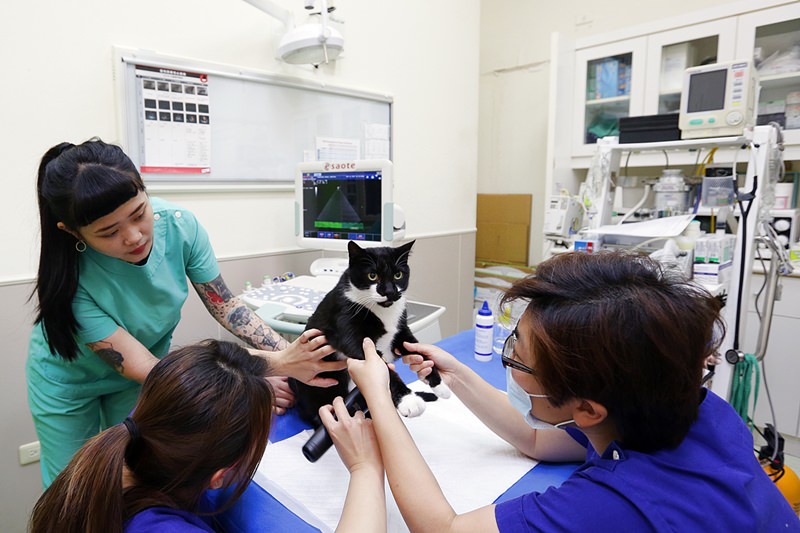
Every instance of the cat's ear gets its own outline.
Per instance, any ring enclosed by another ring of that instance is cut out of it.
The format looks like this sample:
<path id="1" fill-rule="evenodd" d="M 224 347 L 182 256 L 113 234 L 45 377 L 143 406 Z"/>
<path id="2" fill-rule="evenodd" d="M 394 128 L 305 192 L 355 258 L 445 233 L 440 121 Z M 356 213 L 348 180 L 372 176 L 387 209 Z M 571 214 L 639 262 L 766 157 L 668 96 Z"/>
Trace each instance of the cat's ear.
<path id="1" fill-rule="evenodd" d="M 348 242 L 348 252 L 351 257 L 354 257 L 360 255 L 363 250 L 356 242 L 352 240 Z"/>
<path id="2" fill-rule="evenodd" d="M 411 249 L 415 242 L 415 240 L 413 240 L 401 246 L 396 248 L 399 257 L 407 260 L 410 253 Z"/>

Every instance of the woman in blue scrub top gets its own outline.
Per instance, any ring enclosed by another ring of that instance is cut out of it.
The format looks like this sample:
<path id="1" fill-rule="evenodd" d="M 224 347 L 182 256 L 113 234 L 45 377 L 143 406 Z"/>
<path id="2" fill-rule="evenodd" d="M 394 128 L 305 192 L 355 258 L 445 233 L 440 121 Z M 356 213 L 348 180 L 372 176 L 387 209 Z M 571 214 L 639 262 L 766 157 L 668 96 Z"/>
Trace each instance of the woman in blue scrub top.
<path id="1" fill-rule="evenodd" d="M 146 532 L 193 533 L 217 531 L 214 515 L 230 507 L 247 487 L 264 453 L 270 429 L 271 408 L 274 402 L 271 389 L 262 376 L 268 372 L 266 359 L 250 355 L 243 347 L 231 342 L 211 340 L 175 350 L 158 362 L 147 377 L 133 413 L 122 422 L 100 433 L 83 446 L 36 503 L 29 524 L 29 533 L 133 533 Z M 338 531 L 361 531 L 376 533 L 387 530 L 383 470 L 378 453 L 357 455 L 372 455 L 373 461 L 350 461 L 356 455 L 339 451 L 343 461 L 352 474 Z M 374 434 L 365 433 L 354 450 L 376 448 Z M 255 525 L 274 532 L 278 525 L 267 522 Z M 207 495 L 209 488 L 227 490 Z"/>
<path id="2" fill-rule="evenodd" d="M 120 148 L 94 139 L 77 146 L 66 142 L 49 149 L 40 162 L 37 187 L 42 239 L 35 293 L 38 298 L 38 313 L 30 341 L 26 372 L 29 403 L 40 443 L 43 483 L 46 488 L 88 438 L 124 419 L 133 407 L 142 382 L 156 362 L 167 353 L 188 292 L 189 281 L 214 319 L 268 360 L 269 374 L 279 408 L 288 407 L 292 398 L 282 376 L 298 374 L 301 380 L 325 386 L 335 382 L 314 377 L 321 371 L 343 366 L 319 360 L 332 351 L 318 331 L 289 344 L 232 294 L 224 282 L 207 235 L 192 213 L 165 201 L 149 197 L 136 167 Z"/>
<path id="3" fill-rule="evenodd" d="M 800 520 L 755 458 L 751 432 L 729 404 L 700 385 L 705 360 L 716 353 L 723 328 L 719 314 L 719 302 L 701 288 L 663 270 L 658 262 L 646 257 L 619 252 L 561 254 L 537 266 L 535 274 L 515 283 L 504 296 L 504 304 L 517 299 L 529 302 L 504 350 L 503 361 L 509 372 L 509 396 L 495 390 L 451 355 L 431 345 L 406 344 L 413 355 L 404 358 L 423 378 L 434 363 L 447 384 L 484 423 L 520 450 L 540 460 L 576 459 L 575 450 L 582 448 L 585 462 L 563 485 L 458 515 L 448 503 L 393 406 L 387 384 L 386 366 L 366 339 L 364 361 L 348 360 L 348 369 L 368 403 L 390 487 L 407 524 L 415 532 L 643 531 L 674 532 L 743 531 L 800 531 Z M 322 417 L 336 442 L 347 442 L 359 419 Z M 419 353 L 434 361 L 424 363 Z"/>

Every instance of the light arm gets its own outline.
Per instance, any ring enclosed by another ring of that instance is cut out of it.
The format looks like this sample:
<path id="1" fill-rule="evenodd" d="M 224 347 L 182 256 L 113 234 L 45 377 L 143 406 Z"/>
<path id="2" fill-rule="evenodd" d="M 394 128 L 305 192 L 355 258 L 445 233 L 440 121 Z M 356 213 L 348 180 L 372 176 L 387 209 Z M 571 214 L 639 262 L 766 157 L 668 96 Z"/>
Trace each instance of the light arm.
<path id="1" fill-rule="evenodd" d="M 230 291 L 221 275 L 211 281 L 204 283 L 192 283 L 201 300 L 213 318 L 227 330 L 240 339 L 253 347 L 269 351 L 284 350 L 289 343 L 270 327 L 237 297 Z"/>
<path id="2" fill-rule="evenodd" d="M 107 364 L 121 375 L 131 380 L 142 383 L 149 372 L 157 363 L 158 359 L 143 345 L 127 331 L 118 327 L 111 335 L 99 341 L 86 344 L 90 349 Z"/>

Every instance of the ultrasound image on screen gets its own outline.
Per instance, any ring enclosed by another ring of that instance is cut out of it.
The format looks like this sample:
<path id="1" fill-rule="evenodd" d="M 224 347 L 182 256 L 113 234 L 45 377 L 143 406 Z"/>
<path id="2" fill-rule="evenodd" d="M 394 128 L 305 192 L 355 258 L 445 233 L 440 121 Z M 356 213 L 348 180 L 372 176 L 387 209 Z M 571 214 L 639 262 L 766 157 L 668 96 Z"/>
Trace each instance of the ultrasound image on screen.
<path id="1" fill-rule="evenodd" d="M 727 69 L 721 69 L 708 72 L 699 73 L 690 75 L 690 81 L 687 108 L 687 112 L 692 113 L 723 109 L 724 105 L 727 73 Z"/>
<path id="2" fill-rule="evenodd" d="M 303 174 L 303 236 L 309 238 L 367 241 L 381 241 L 382 176 L 380 171 L 344 171 L 342 172 L 311 172 Z"/>

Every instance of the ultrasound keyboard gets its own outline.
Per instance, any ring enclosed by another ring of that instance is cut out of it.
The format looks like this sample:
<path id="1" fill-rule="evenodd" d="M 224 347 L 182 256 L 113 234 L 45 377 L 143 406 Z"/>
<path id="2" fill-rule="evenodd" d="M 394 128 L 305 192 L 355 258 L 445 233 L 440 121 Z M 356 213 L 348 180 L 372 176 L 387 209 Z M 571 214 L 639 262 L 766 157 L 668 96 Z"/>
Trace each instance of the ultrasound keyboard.
<path id="1" fill-rule="evenodd" d="M 278 304 L 283 306 L 283 317 L 292 320 L 305 323 L 324 297 L 335 284 L 336 278 L 320 281 L 316 278 L 301 276 L 284 282 L 264 285 L 259 287 L 246 290 L 239 296 L 247 305 L 256 310 L 267 304 Z"/>

